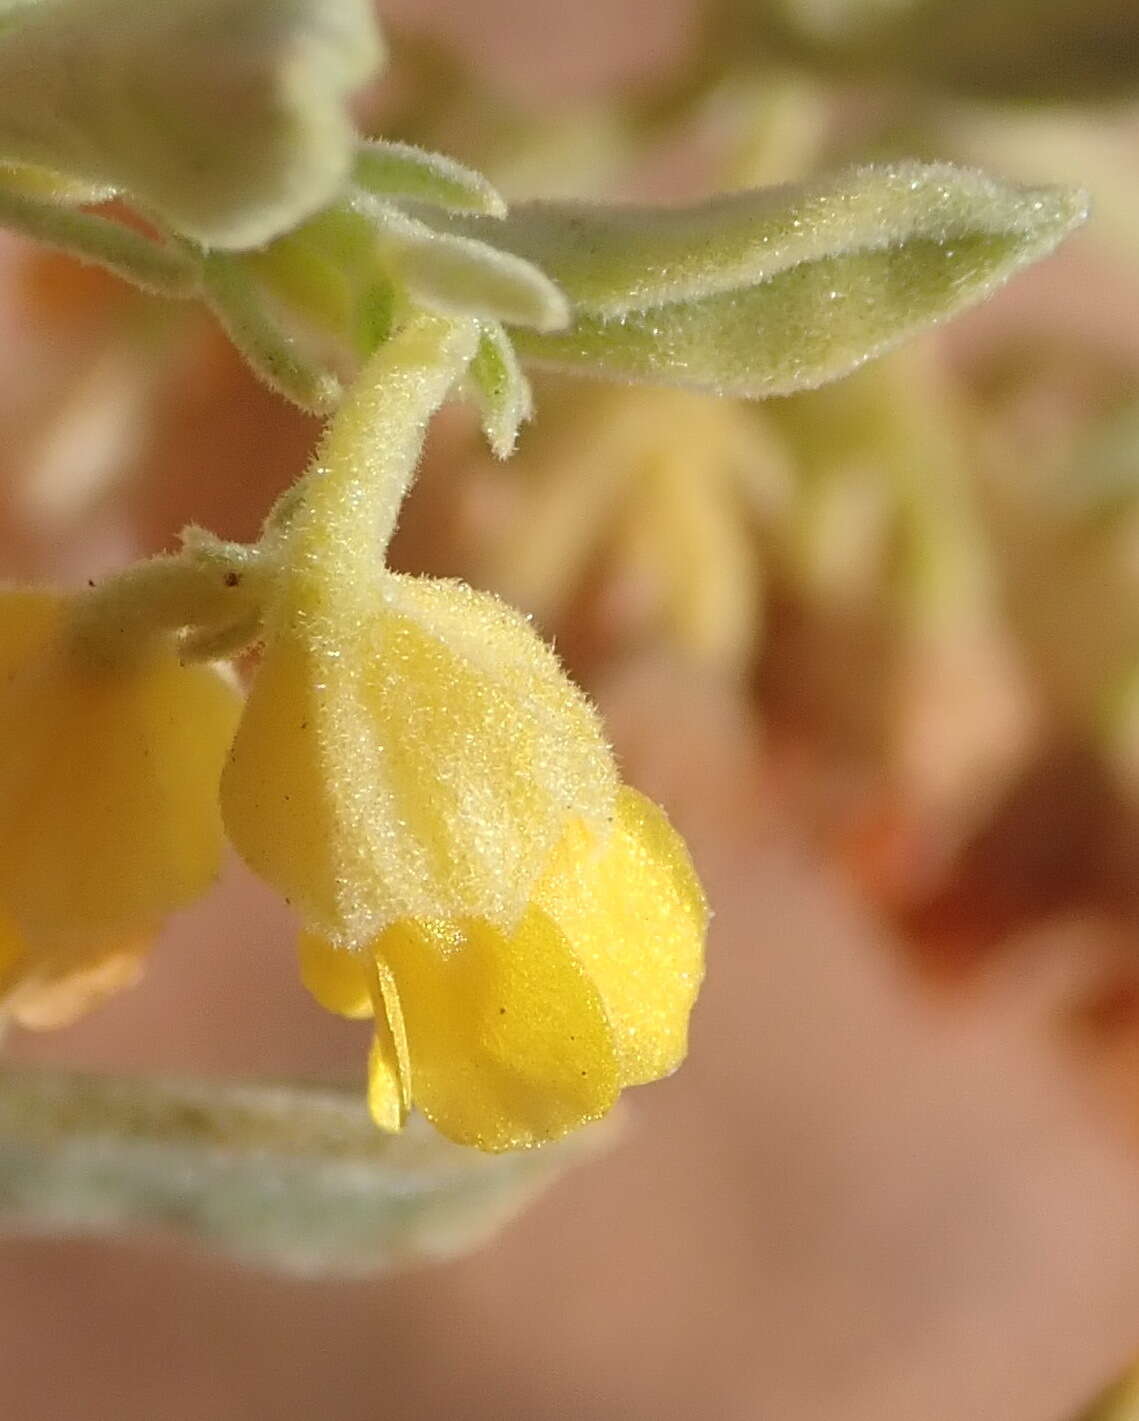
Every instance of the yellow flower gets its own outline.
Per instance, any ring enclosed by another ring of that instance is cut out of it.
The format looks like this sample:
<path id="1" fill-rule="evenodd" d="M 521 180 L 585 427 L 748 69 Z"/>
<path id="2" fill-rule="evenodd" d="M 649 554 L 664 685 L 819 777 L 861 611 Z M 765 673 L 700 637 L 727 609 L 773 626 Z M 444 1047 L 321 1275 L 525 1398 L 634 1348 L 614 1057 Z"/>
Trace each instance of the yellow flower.
<path id="1" fill-rule="evenodd" d="M 494 1152 L 544 1143 L 606 1113 L 623 1087 L 657 1079 L 677 1068 L 685 1054 L 688 1018 L 700 983 L 707 908 L 683 843 L 658 808 L 627 786 L 618 792 L 616 823 L 602 842 L 580 818 L 570 819 L 514 932 L 504 932 L 484 919 L 400 921 L 356 953 L 335 948 L 314 933 L 301 936 L 303 980 L 324 1007 L 354 1018 L 376 1014 L 376 1034 L 370 1060 L 369 1106 L 380 1127 L 398 1129 L 413 1101 L 446 1137 Z"/>
<path id="2" fill-rule="evenodd" d="M 602 830 L 611 819 L 618 780 L 595 713 L 526 620 L 496 599 L 457 583 L 378 572 L 356 605 L 328 610 L 303 586 L 291 587 L 258 670 L 223 779 L 223 806 L 230 837 L 251 866 L 296 905 L 307 925 L 341 946 L 359 947 L 397 920 L 484 918 L 511 932 L 571 812 Z"/>
<path id="3" fill-rule="evenodd" d="M 223 802 L 229 834 L 246 859 L 300 908 L 303 973 L 315 996 L 334 1011 L 377 1017 L 368 1096 L 378 1124 L 398 1130 L 413 1100 L 443 1133 L 460 1142 L 498 1151 L 547 1141 L 607 1112 L 622 1087 L 666 1075 L 684 1055 L 688 1017 L 700 979 L 706 909 L 682 843 L 656 808 L 619 782 L 594 711 L 523 617 L 492 597 L 455 583 L 384 573 L 374 574 L 351 615 L 318 616 L 321 605 L 291 579 L 223 776 Z"/>
<path id="4" fill-rule="evenodd" d="M 470 361 L 478 334 L 468 324 L 421 316 L 388 341 L 330 428 L 313 469 L 267 530 L 263 553 L 271 576 L 263 621 L 264 651 L 222 781 L 222 808 L 230 837 L 251 866 L 296 905 L 303 919 L 303 974 L 320 1000 L 334 1010 L 376 1017 L 368 1094 L 378 1124 L 398 1130 L 413 1100 L 444 1134 L 491 1151 L 551 1140 L 608 1110 L 623 1086 L 660 1077 L 679 1064 L 699 978 L 706 908 L 682 844 L 656 809 L 620 783 L 596 713 L 524 617 L 494 598 L 458 583 L 399 575 L 382 558 L 417 458 L 426 420 Z"/>
<path id="5" fill-rule="evenodd" d="M 223 840 L 216 791 L 222 763 L 239 714 L 240 695 L 214 668 L 180 665 L 172 638 L 147 636 L 108 660 L 75 633 L 74 599 L 53 591 L 9 590 L 0 594 L 0 996 L 4 1009 L 29 1026 L 61 1025 L 108 992 L 131 981 L 144 948 L 164 915 L 202 894 L 216 874 Z"/>

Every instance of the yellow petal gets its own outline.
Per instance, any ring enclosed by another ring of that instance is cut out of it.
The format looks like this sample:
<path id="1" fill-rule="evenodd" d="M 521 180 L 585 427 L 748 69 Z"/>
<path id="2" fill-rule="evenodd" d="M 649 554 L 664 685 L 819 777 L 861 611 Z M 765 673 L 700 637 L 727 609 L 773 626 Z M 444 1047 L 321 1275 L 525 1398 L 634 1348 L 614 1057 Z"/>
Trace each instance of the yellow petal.
<path id="1" fill-rule="evenodd" d="M 306 932 L 298 940 L 302 983 L 325 1009 L 351 1019 L 375 1018 L 375 1030 L 368 1065 L 368 1104 L 378 1127 L 392 1132 L 401 1130 L 411 1109 L 410 1080 L 407 1045 L 399 999 L 389 966 L 361 952 L 334 947 L 318 935 Z"/>
<path id="2" fill-rule="evenodd" d="M 182 667 L 171 644 L 154 645 L 127 666 L 96 666 L 72 644 L 64 627 L 48 646 L 10 670 L 0 689 L 0 900 L 32 954 L 68 957 L 70 967 L 102 957 L 112 945 L 148 934 L 164 914 L 201 894 L 216 874 L 223 842 L 217 790 L 222 763 L 240 711 L 240 696 L 226 680 L 209 666 Z M 9 624 L 40 604 L 19 594 L 0 597 L 0 647 L 19 638 Z"/>
<path id="3" fill-rule="evenodd" d="M 525 619 L 495 599 L 458 584 L 384 574 L 378 578 L 374 596 L 351 610 L 304 599 L 304 578 L 296 578 L 297 604 L 269 640 L 223 780 L 223 805 L 230 836 L 251 866 L 296 904 L 312 928 L 338 945 L 362 946 L 395 921 L 488 919 L 509 930 L 516 925 L 571 810 L 600 828 L 610 819 L 617 785 L 613 763 L 593 710 Z"/>
<path id="4" fill-rule="evenodd" d="M 60 624 L 66 607 L 65 595 L 48 589 L 11 587 L 0 589 L 0 686 L 10 681 L 34 654 L 46 647 Z"/>
<path id="5" fill-rule="evenodd" d="M 362 953 L 334 947 L 316 934 L 305 932 L 300 935 L 298 946 L 302 982 L 319 1004 L 327 1010 L 350 1019 L 365 1019 L 373 1016 L 373 987 L 375 968 L 371 958 Z"/>
<path id="6" fill-rule="evenodd" d="M 616 825 L 600 850 L 588 828 L 579 822 L 569 828 L 535 894 L 535 904 L 556 921 L 599 993 L 613 1028 L 623 1086 L 657 1079 L 677 1068 L 686 1053 L 688 1020 L 703 974 L 703 945 L 708 916 L 704 897 L 683 841 L 657 806 L 628 786 L 618 793 Z"/>
<path id="7" fill-rule="evenodd" d="M 412 1104 L 409 1052 L 402 1009 L 392 972 L 385 962 L 373 963 L 373 990 L 376 1027 L 369 1058 L 368 1075 L 368 1103 L 370 1112 L 378 1127 L 393 1133 L 401 1130 L 406 1123 Z"/>
<path id="8" fill-rule="evenodd" d="M 19 979 L 25 953 L 25 946 L 14 924 L 6 917 L 0 916 L 0 997 L 6 996 Z"/>
<path id="9" fill-rule="evenodd" d="M 391 965 L 405 1019 L 415 1103 L 446 1137 L 493 1152 L 551 1141 L 608 1111 L 620 1088 L 611 1034 L 599 996 L 559 931 L 543 913 L 529 909 L 516 932 L 509 937 L 487 923 L 468 923 L 462 931 L 441 923 L 397 924 L 375 944 L 377 955 Z"/>

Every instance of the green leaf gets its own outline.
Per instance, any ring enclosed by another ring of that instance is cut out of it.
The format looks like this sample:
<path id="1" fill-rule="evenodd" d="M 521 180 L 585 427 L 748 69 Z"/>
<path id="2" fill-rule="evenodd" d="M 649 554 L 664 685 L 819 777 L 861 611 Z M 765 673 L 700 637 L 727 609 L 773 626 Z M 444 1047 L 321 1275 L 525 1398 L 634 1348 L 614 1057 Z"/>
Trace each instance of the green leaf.
<path id="1" fill-rule="evenodd" d="M 567 1163 L 591 1151 L 609 1132 L 587 1131 L 581 1143 L 495 1157 L 450 1144 L 416 1118 L 399 1137 L 381 1135 L 368 1116 L 362 1093 L 282 1085 L 125 1079 L 10 1067 L 0 1077 L 0 1232 L 118 1236 L 138 1227 L 172 1232 L 274 1268 L 307 1275 L 362 1275 L 468 1249 L 492 1234 Z"/>
<path id="2" fill-rule="evenodd" d="M 532 262 L 480 239 L 436 227 L 384 202 L 359 193 L 353 210 L 368 217 L 379 242 L 381 259 L 394 276 L 422 304 L 443 314 L 463 316 L 550 331 L 566 326 L 570 313 L 566 298 L 550 278 Z M 497 230 L 499 219 L 488 218 L 491 230 Z"/>
<path id="3" fill-rule="evenodd" d="M 369 0 L 64 0 L 27 7 L 0 31 L 0 154 L 6 160 L 40 165 L 70 177 L 122 190 L 174 230 L 206 246 L 244 248 L 260 245 L 329 203 L 347 180 L 357 146 L 345 99 L 376 70 L 382 54 Z"/>
<path id="4" fill-rule="evenodd" d="M 509 337 L 501 325 L 490 324 L 484 327 L 477 350 L 468 372 L 468 384 L 481 413 L 483 433 L 496 457 L 505 459 L 514 451 L 520 426 L 532 415 L 532 392 Z"/>
<path id="5" fill-rule="evenodd" d="M 940 163 L 856 166 L 812 182 L 725 194 L 688 207 L 643 207 L 556 202 L 516 204 L 501 222 L 475 218 L 452 219 L 446 229 L 477 237 L 536 263 L 560 284 L 576 308 L 591 314 L 612 315 L 739 290 L 815 260 L 924 240 L 947 246 L 968 235 L 1018 236 L 1045 251 L 1086 215 L 1083 195 L 1051 188 L 1029 189 L 997 181 L 976 170 Z"/>
<path id="6" fill-rule="evenodd" d="M 547 335 L 519 329 L 514 340 L 523 358 L 561 369 L 622 379 L 686 385 L 734 395 L 764 396 L 817 386 L 990 294 L 1016 270 L 1050 251 L 1087 215 L 1084 195 L 1066 189 L 1017 187 L 964 168 L 909 163 L 855 168 L 818 182 L 725 196 L 695 207 L 662 210 L 539 203 L 515 207 L 505 219 L 454 218 L 447 229 L 482 236 L 538 264 L 558 282 L 580 314 L 567 330 Z"/>
<path id="7" fill-rule="evenodd" d="M 505 200 L 481 174 L 451 158 L 404 143 L 375 141 L 360 144 L 352 174 L 354 183 L 372 194 L 395 201 L 418 201 L 458 212 L 478 213 L 498 217 L 506 214 Z"/>

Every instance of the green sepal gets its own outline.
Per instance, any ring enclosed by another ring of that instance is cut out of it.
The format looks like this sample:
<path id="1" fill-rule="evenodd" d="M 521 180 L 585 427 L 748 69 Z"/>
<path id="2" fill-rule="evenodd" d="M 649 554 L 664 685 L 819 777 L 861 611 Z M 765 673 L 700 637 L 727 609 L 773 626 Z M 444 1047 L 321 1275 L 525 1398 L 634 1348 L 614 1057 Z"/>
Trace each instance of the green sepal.
<path id="1" fill-rule="evenodd" d="M 260 281 L 252 259 L 240 253 L 213 252 L 203 258 L 203 295 L 225 332 L 253 371 L 268 387 L 308 412 L 325 415 L 332 411 L 340 399 L 341 387 L 337 375 L 309 353 L 287 310 L 280 310 L 272 292 Z"/>
<path id="2" fill-rule="evenodd" d="M 506 202 L 488 180 L 476 171 L 447 156 L 425 150 L 409 144 L 385 141 L 362 142 L 357 152 L 352 177 L 355 184 L 374 195 L 394 201 L 413 201 L 438 206 L 451 211 L 483 214 L 498 217 L 506 215 Z"/>
<path id="3" fill-rule="evenodd" d="M 535 263 L 494 244 L 493 235 L 501 219 L 488 218 L 486 239 L 441 229 L 404 210 L 364 194 L 357 194 L 353 211 L 366 216 L 377 237 L 379 262 L 414 299 L 439 313 L 552 331 L 566 326 L 570 309 L 562 291 Z"/>
<path id="4" fill-rule="evenodd" d="M 467 386 L 479 410 L 483 432 L 494 454 L 503 460 L 513 453 L 521 425 L 531 417 L 533 408 L 532 391 L 507 332 L 498 323 L 488 323 L 483 328 L 478 347 L 467 374 Z"/>

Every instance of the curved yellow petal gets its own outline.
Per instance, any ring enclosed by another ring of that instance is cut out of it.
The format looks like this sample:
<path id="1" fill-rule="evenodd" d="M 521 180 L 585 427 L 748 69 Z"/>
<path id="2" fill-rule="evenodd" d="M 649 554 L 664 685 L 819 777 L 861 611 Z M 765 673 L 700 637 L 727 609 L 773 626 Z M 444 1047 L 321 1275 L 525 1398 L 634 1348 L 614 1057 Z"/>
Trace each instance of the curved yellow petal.
<path id="1" fill-rule="evenodd" d="M 407 1038 L 401 1004 L 391 970 L 385 962 L 376 962 L 373 967 L 375 1030 L 368 1063 L 368 1106 L 374 1121 L 382 1129 L 396 1133 L 405 1126 L 412 1104 L 412 1089 Z"/>
<path id="2" fill-rule="evenodd" d="M 323 1008 L 350 1019 L 375 1018 L 375 1030 L 368 1063 L 368 1104 L 378 1127 L 395 1132 L 402 1128 L 411 1109 L 410 1080 L 407 1045 L 400 1003 L 389 966 L 367 954 L 334 947 L 316 934 L 304 932 L 299 939 L 298 950 L 302 982 Z"/>
<path id="3" fill-rule="evenodd" d="M 298 952 L 301 978 L 305 987 L 321 1006 L 327 1010 L 350 1019 L 367 1019 L 373 1015 L 373 987 L 375 968 L 371 958 L 362 953 L 334 947 L 316 933 L 304 932 L 299 937 Z"/>
<path id="4" fill-rule="evenodd" d="M 346 853 L 347 840 L 333 816 L 337 805 L 325 782 L 325 763 L 339 753 L 329 738 L 328 720 L 335 703 L 323 668 L 303 635 L 291 631 L 277 637 L 266 649 L 256 672 L 221 780 L 221 802 L 226 828 L 235 847 L 252 870 L 274 886 L 322 936 L 338 936 L 336 908 L 342 896 L 341 880 L 351 883 L 359 870 Z"/>
<path id="5" fill-rule="evenodd" d="M 599 993 L 613 1028 L 623 1086 L 657 1079 L 677 1068 L 686 1053 L 688 1019 L 703 976 L 703 945 L 709 911 L 683 841 L 657 806 L 629 786 L 618 793 L 616 825 L 604 846 L 599 848 L 588 828 L 579 821 L 569 827 L 536 892 L 534 902 L 557 923 Z"/>
<path id="6" fill-rule="evenodd" d="M 444 923 L 398 923 L 375 943 L 376 954 L 390 965 L 405 1019 L 414 1102 L 442 1133 L 457 1142 L 492 1151 L 526 1147 L 555 1139 L 610 1110 L 620 1087 L 611 1032 L 599 996 L 555 925 L 543 913 L 530 909 L 512 936 L 484 922 L 472 922 L 459 929 Z"/>

